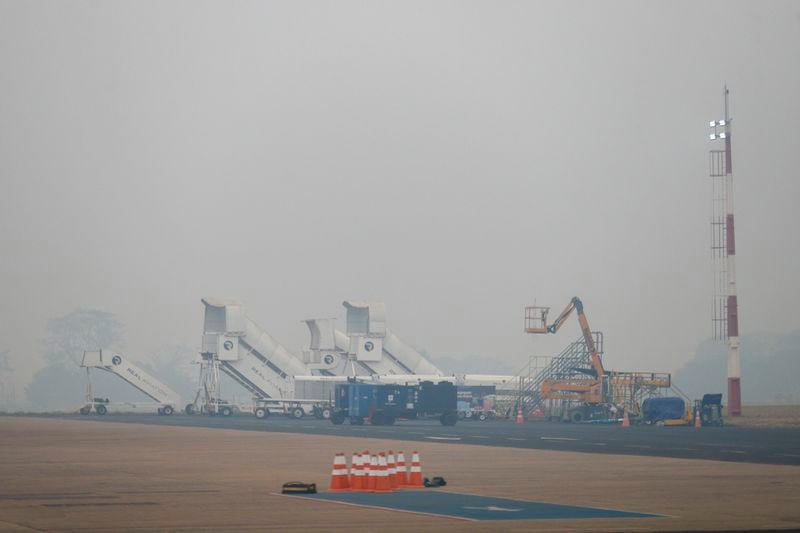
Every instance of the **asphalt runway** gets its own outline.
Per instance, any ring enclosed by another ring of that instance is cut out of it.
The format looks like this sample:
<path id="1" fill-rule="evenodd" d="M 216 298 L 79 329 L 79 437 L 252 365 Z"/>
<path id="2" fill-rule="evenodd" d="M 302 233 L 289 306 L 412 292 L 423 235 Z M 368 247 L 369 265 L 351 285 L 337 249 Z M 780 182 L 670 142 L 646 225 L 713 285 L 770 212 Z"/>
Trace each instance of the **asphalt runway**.
<path id="1" fill-rule="evenodd" d="M 104 416 L 93 415 L 62 415 L 57 417 L 92 422 L 116 422 L 176 426 L 184 426 L 336 436 L 387 438 L 403 441 L 436 442 L 608 454 L 618 454 L 788 465 L 800 465 L 800 428 L 676 427 L 660 427 L 644 426 L 625 428 L 603 425 L 586 425 L 539 421 L 519 424 L 506 420 L 480 421 L 461 421 L 455 426 L 444 427 L 435 420 L 418 420 L 398 421 L 394 426 L 354 426 L 347 424 L 335 425 L 328 421 L 308 417 L 298 420 L 274 415 L 263 421 L 247 415 L 225 416 L 182 415 L 162 416 L 146 414 L 108 414 Z"/>

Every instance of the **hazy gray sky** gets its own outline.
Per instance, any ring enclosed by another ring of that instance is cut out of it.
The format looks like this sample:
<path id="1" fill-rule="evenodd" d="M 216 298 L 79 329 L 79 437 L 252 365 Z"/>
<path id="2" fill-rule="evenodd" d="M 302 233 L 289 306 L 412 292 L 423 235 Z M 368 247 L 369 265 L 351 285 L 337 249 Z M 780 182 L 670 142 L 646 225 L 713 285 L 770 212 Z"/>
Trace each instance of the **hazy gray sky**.
<path id="1" fill-rule="evenodd" d="M 241 298 L 255 320 L 292 350 L 308 344 L 303 317 L 343 315 L 341 300 L 358 297 L 386 301 L 389 323 L 398 334 L 438 355 L 487 355 L 521 364 L 531 353 L 550 354 L 579 335 L 574 321 L 555 338 L 529 337 L 522 332 L 522 308 L 534 301 L 561 309 L 574 294 L 583 297 L 592 327 L 606 332 L 606 366 L 631 370 L 674 370 L 691 357 L 696 344 L 710 334 L 709 199 L 707 121 L 721 116 L 723 83 L 729 83 L 733 118 L 741 333 L 797 330 L 800 260 L 796 203 L 800 195 L 800 2 L 197 2 L 0 2 L 0 349 L 10 349 L 22 384 L 40 364 L 45 322 L 81 306 L 114 312 L 126 324 L 126 353 L 135 358 L 168 343 L 200 344 L 203 295 Z"/>

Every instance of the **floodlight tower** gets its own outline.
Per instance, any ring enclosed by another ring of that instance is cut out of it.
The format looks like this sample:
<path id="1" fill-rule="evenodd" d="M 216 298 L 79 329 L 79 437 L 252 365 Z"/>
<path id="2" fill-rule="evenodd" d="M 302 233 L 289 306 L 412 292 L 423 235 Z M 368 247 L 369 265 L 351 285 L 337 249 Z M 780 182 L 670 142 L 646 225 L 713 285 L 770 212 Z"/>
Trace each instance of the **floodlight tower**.
<path id="1" fill-rule="evenodd" d="M 709 122 L 709 126 L 714 131 L 708 135 L 711 141 L 724 140 L 724 150 L 710 150 L 710 175 L 712 179 L 712 256 L 715 262 L 715 288 L 713 321 L 715 338 L 728 341 L 727 373 L 728 377 L 728 407 L 730 416 L 739 416 L 741 412 L 741 365 L 739 349 L 738 318 L 738 308 L 736 282 L 733 186 L 731 140 L 731 119 L 729 114 L 728 89 L 724 86 L 724 119 Z"/>

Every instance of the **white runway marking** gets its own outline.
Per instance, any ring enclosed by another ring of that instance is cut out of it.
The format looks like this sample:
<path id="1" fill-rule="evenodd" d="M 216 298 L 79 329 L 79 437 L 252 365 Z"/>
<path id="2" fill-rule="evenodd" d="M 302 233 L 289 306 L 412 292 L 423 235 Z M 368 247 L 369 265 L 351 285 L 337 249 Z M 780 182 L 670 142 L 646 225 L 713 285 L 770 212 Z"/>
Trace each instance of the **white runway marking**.
<path id="1" fill-rule="evenodd" d="M 427 439 L 438 440 L 459 441 L 462 439 L 458 437 L 447 437 L 429 436 L 424 437 Z"/>
<path id="2" fill-rule="evenodd" d="M 516 441 L 524 441 L 527 439 L 521 438 L 517 438 L 509 437 L 505 439 L 507 440 Z"/>
<path id="3" fill-rule="evenodd" d="M 480 439 L 489 439 L 492 437 L 480 435 L 472 435 L 469 437 Z"/>
<path id="4" fill-rule="evenodd" d="M 780 456 L 791 457 L 800 457 L 800 454 L 782 453 L 775 453 L 774 455 Z"/>
<path id="5" fill-rule="evenodd" d="M 600 442 L 595 442 L 597 443 L 590 443 L 591 445 L 600 446 L 605 446 L 608 444 Z"/>
<path id="6" fill-rule="evenodd" d="M 539 438 L 542 440 L 546 440 L 563 441 L 576 441 L 581 440 L 577 438 L 557 437 L 543 437 L 545 436 Z"/>

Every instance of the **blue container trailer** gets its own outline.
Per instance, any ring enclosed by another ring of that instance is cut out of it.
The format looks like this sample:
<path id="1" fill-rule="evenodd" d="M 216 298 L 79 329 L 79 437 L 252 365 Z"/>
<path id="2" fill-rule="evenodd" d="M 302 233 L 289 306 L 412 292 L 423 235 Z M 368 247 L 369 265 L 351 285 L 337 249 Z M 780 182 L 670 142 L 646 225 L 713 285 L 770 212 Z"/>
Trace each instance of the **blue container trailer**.
<path id="1" fill-rule="evenodd" d="M 362 425 L 367 418 L 374 425 L 392 425 L 397 418 L 413 418 L 438 415 L 443 425 L 453 425 L 458 421 L 457 408 L 456 387 L 447 381 L 436 384 L 427 381 L 416 385 L 379 384 L 350 381 L 343 384 L 337 384 L 335 391 L 335 404 L 331 419 L 334 424 L 341 424 L 346 420 L 355 425 Z"/>

